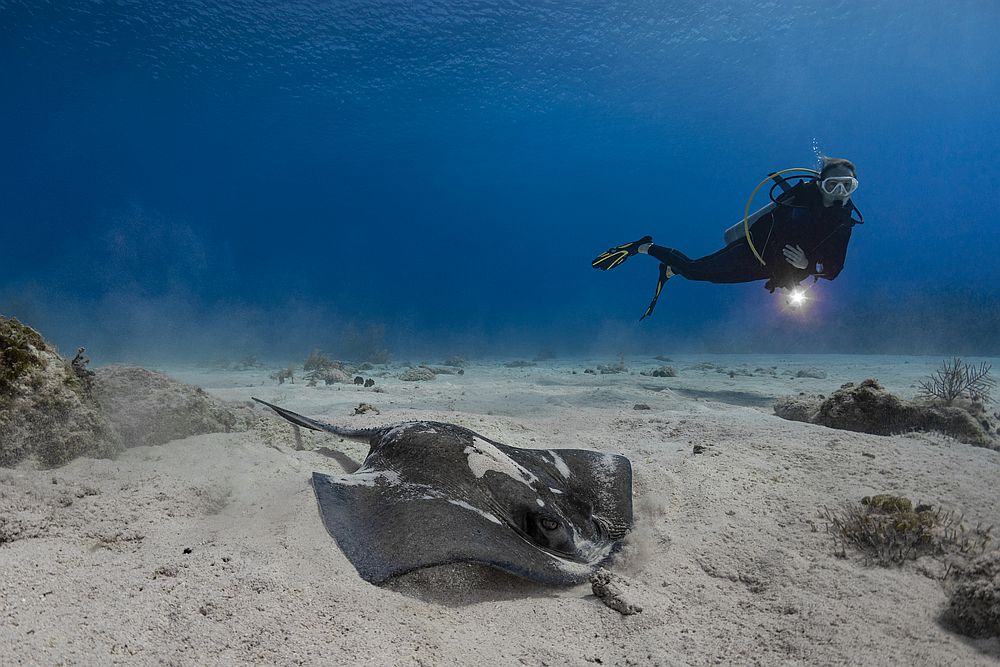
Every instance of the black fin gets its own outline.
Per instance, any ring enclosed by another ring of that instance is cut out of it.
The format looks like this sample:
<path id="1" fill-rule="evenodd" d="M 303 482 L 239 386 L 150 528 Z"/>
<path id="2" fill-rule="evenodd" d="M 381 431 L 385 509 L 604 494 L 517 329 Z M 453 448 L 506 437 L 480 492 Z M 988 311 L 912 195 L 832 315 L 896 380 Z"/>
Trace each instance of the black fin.
<path id="1" fill-rule="evenodd" d="M 311 419 L 291 411 L 269 403 L 255 397 L 250 397 L 255 401 L 270 408 L 280 416 L 293 424 L 313 430 L 333 433 L 344 437 L 367 441 L 376 433 L 381 430 L 377 428 L 363 429 L 351 429 L 337 426 Z"/>
<path id="2" fill-rule="evenodd" d="M 592 267 L 601 270 L 609 270 L 616 267 L 632 256 L 638 253 L 638 248 L 642 245 L 652 242 L 652 237 L 647 235 L 636 241 L 631 242 L 611 248 L 592 260 Z"/>
<path id="3" fill-rule="evenodd" d="M 653 298 L 640 320 L 641 321 L 652 314 L 665 283 L 669 279 L 667 275 L 668 266 L 664 263 L 660 263 L 659 274 L 656 290 Z"/>

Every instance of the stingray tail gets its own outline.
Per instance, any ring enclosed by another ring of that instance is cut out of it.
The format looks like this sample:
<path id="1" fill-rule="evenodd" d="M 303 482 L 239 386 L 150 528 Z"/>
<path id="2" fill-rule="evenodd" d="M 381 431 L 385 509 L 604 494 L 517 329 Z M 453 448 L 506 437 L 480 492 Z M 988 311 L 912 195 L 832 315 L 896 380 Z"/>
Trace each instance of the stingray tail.
<path id="1" fill-rule="evenodd" d="M 355 439 L 368 442 L 380 429 L 376 428 L 360 429 L 352 429 L 333 425 L 308 418 L 299 414 L 264 401 L 255 397 L 250 397 L 255 401 L 269 407 L 277 414 L 293 424 L 313 430 L 329 432 L 347 438 Z"/>

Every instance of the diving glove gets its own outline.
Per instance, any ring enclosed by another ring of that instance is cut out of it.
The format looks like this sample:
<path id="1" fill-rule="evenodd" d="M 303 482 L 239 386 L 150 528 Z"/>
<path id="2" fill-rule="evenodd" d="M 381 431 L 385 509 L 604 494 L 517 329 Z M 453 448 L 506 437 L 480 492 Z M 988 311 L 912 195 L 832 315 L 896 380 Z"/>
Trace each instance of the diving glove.
<path id="1" fill-rule="evenodd" d="M 592 265 L 595 269 L 606 270 L 613 269 L 622 263 L 628 258 L 638 253 L 641 246 L 652 242 L 652 236 L 646 236 L 636 241 L 611 248 L 593 260 Z"/>

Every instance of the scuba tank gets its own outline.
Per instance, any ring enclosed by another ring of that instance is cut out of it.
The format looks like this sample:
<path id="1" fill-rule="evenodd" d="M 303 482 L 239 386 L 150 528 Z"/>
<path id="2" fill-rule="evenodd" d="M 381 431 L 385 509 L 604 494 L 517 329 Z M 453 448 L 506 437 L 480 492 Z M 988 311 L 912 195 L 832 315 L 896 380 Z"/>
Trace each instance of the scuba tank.
<path id="1" fill-rule="evenodd" d="M 790 168 L 774 172 L 770 174 L 759 182 L 752 192 L 747 202 L 744 219 L 740 222 L 725 230 L 724 238 L 727 245 L 744 237 L 754 255 L 762 265 L 767 264 L 756 248 L 750 235 L 750 225 L 771 212 L 779 205 L 786 205 L 791 204 L 789 194 L 793 187 L 782 174 L 795 173 L 802 178 L 799 183 L 805 180 L 806 175 L 813 178 L 818 178 L 819 174 L 816 170 L 805 168 Z M 751 215 L 749 211 L 753 198 L 761 187 L 769 180 L 775 181 L 769 192 L 770 203 L 766 205 Z M 779 186 L 782 191 L 775 199 L 774 192 Z"/>
<path id="2" fill-rule="evenodd" d="M 744 221 L 741 220 L 724 231 L 724 241 L 727 246 L 732 243 L 745 238 L 744 225 Z M 771 202 L 757 211 L 749 215 L 746 225 L 751 226 L 760 218 L 774 210 L 777 206 L 776 202 Z"/>

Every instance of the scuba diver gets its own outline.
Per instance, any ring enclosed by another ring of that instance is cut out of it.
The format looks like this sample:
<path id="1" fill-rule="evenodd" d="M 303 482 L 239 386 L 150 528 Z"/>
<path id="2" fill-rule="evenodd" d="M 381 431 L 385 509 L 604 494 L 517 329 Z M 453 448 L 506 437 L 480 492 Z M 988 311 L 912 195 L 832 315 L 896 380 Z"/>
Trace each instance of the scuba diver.
<path id="1" fill-rule="evenodd" d="M 651 236 L 611 248 L 592 261 L 592 267 L 602 270 L 613 269 L 635 254 L 647 254 L 660 261 L 659 278 L 653 300 L 640 320 L 651 315 L 665 283 L 672 276 L 679 275 L 687 279 L 717 283 L 741 283 L 767 279 L 765 286 L 772 294 L 777 287 L 792 291 L 791 302 L 801 302 L 802 293 L 794 290 L 800 282 L 810 276 L 832 280 L 842 271 L 853 225 L 863 223 L 863 217 L 850 198 L 858 186 L 855 165 L 847 159 L 823 157 L 820 172 L 809 169 L 788 169 L 771 174 L 758 185 L 751 197 L 769 180 L 775 181 L 770 190 L 771 203 L 754 213 L 749 213 L 749 202 L 744 220 L 725 231 L 726 246 L 713 254 L 694 260 L 675 249 L 653 244 Z M 808 173 L 808 177 L 793 185 L 781 175 L 789 172 Z M 779 186 L 783 191 L 776 198 L 774 192 Z"/>

